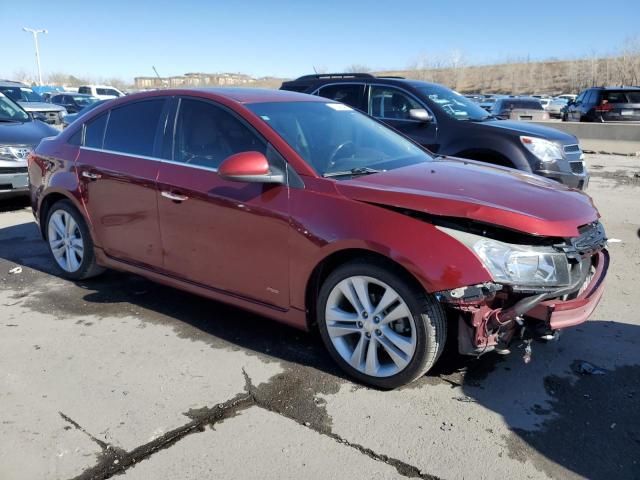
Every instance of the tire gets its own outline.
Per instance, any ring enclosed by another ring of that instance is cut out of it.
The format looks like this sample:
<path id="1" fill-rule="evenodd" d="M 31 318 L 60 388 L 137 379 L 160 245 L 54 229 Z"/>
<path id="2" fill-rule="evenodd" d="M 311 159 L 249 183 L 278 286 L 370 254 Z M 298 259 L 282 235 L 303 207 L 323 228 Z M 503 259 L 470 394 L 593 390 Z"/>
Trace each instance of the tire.
<path id="1" fill-rule="evenodd" d="M 70 200 L 60 200 L 52 205 L 48 211 L 45 226 L 46 238 L 49 249 L 60 276 L 69 280 L 83 280 L 99 275 L 105 270 L 96 264 L 93 241 L 85 220 Z"/>
<path id="2" fill-rule="evenodd" d="M 330 273 L 320 288 L 316 314 L 317 322 L 322 339 L 331 356 L 344 371 L 362 383 L 383 389 L 393 389 L 409 383 L 424 375 L 435 363 L 444 349 L 447 331 L 446 316 L 442 306 L 430 295 L 406 279 L 404 272 L 383 263 L 356 260 L 340 266 Z M 357 312 L 353 305 L 362 305 L 361 297 L 370 304 L 364 308 L 365 312 Z M 395 296 L 396 300 L 386 304 Z M 366 291 L 367 295 L 357 294 Z M 378 307 L 383 309 L 377 313 Z"/>

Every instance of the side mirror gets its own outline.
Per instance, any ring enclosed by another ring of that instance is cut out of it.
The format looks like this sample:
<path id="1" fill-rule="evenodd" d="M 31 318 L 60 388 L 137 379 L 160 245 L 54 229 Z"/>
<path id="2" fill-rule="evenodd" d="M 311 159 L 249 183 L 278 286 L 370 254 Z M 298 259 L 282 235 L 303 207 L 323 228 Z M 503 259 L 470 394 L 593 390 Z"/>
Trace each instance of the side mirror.
<path id="1" fill-rule="evenodd" d="M 272 172 L 267 159 L 262 153 L 254 151 L 248 151 L 232 155 L 224 160 L 221 164 L 218 170 L 218 175 L 225 180 L 243 182 L 256 183 L 285 184 L 285 176 L 280 172 Z"/>
<path id="2" fill-rule="evenodd" d="M 420 108 L 416 109 L 410 109 L 409 112 L 409 118 L 415 120 L 426 123 L 432 121 L 432 117 L 427 111 L 427 110 Z"/>

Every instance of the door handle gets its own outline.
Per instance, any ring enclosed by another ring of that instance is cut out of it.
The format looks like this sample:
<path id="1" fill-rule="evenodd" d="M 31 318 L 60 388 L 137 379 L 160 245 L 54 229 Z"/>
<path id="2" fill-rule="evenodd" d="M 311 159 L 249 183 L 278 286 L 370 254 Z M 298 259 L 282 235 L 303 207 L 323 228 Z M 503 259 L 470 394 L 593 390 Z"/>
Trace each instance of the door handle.
<path id="1" fill-rule="evenodd" d="M 182 202 L 188 200 L 189 196 L 177 194 L 169 191 L 161 191 L 161 195 L 164 197 L 169 199 L 175 202 Z"/>
<path id="2" fill-rule="evenodd" d="M 87 171 L 82 171 L 81 175 L 85 178 L 92 180 L 96 180 L 102 177 L 102 175 L 95 173 L 94 173 Z"/>

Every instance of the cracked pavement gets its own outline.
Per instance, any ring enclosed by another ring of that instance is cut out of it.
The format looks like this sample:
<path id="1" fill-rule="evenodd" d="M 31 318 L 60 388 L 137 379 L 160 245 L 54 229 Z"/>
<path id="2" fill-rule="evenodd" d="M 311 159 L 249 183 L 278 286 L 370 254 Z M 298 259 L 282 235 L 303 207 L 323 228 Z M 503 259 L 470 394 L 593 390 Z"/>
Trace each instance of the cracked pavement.
<path id="1" fill-rule="evenodd" d="M 427 376 L 402 389 L 387 393 L 367 388 L 346 379 L 326 354 L 318 338 L 237 309 L 162 286 L 128 274 L 109 272 L 97 279 L 73 284 L 56 277 L 45 246 L 23 201 L 0 202 L 0 430 L 0 478 L 5 479 L 153 479 L 420 478 L 432 479 L 493 478 L 534 479 L 561 478 L 640 478 L 640 244 L 640 182 L 640 158 L 588 154 L 592 177 L 589 190 L 601 212 L 609 237 L 621 240 L 611 245 L 612 264 L 603 301 L 589 322 L 563 333 L 559 342 L 533 344 L 533 361 L 526 366 L 517 347 L 508 358 L 488 354 L 477 361 L 447 353 Z M 576 374 L 583 360 L 604 369 L 604 375 Z M 20 274 L 8 274 L 14 266 L 23 266 Z"/>

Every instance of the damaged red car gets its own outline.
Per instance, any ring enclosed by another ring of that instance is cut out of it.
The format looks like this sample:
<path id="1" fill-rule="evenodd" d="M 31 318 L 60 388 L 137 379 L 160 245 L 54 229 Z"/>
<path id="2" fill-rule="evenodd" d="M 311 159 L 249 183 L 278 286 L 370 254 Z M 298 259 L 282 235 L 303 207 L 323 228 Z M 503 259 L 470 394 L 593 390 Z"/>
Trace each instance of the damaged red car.
<path id="1" fill-rule="evenodd" d="M 448 335 L 456 334 L 459 351 L 465 354 L 507 353 L 514 338 L 553 338 L 559 330 L 586 321 L 600 300 L 609 262 L 604 231 L 590 197 L 547 179 L 514 170 L 456 158 L 438 157 L 380 123 L 340 103 L 292 92 L 245 89 L 162 90 L 131 95 L 102 105 L 76 121 L 57 137 L 44 140 L 28 158 L 32 208 L 56 265 L 64 277 L 73 280 L 89 278 L 109 268 L 140 274 L 153 280 L 246 309 L 302 329 L 318 330 L 334 361 L 357 380 L 381 388 L 394 388 L 412 381 L 428 371 L 441 355 Z"/>

